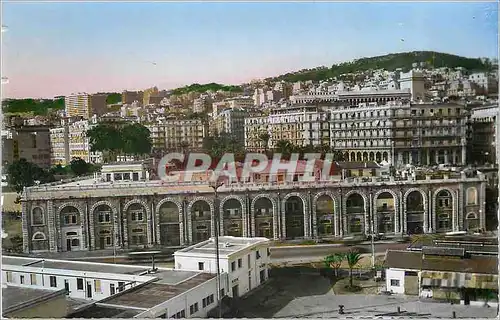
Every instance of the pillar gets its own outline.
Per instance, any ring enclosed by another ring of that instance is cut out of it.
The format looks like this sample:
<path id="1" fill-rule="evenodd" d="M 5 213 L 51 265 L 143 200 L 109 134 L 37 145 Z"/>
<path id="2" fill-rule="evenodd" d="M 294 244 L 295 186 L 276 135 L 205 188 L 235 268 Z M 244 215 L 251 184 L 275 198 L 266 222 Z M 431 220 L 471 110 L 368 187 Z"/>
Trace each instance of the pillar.
<path id="1" fill-rule="evenodd" d="M 448 150 L 444 150 L 444 163 L 447 164 L 449 163 L 448 158 Z"/>
<path id="2" fill-rule="evenodd" d="M 22 211 L 22 230 L 23 248 L 23 252 L 25 253 L 29 253 L 30 251 L 31 234 L 29 230 L 30 223 L 27 222 L 31 220 L 29 220 L 31 215 L 30 212 L 29 207 L 26 201 L 22 201 L 21 203 Z"/>
<path id="3" fill-rule="evenodd" d="M 439 164 L 439 150 L 435 150 L 435 163 L 438 164 Z"/>
<path id="4" fill-rule="evenodd" d="M 426 165 L 430 165 L 431 162 L 430 157 L 430 151 L 428 148 L 426 151 Z"/>
<path id="5" fill-rule="evenodd" d="M 466 165 L 466 148 L 464 144 L 461 148 L 461 159 L 460 164 L 462 165 Z"/>

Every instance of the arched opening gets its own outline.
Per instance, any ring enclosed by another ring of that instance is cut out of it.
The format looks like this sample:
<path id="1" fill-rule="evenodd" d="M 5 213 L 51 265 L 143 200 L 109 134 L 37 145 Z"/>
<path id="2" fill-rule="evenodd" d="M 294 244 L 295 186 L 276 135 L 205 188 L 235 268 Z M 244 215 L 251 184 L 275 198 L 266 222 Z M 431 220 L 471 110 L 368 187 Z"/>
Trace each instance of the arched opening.
<path id="1" fill-rule="evenodd" d="M 353 193 L 347 198 L 346 202 L 347 224 L 347 234 L 360 234 L 364 233 L 364 226 L 365 206 L 365 202 L 362 196 L 357 193 Z"/>
<path id="2" fill-rule="evenodd" d="M 128 226 L 129 231 L 128 233 L 129 241 L 129 245 L 137 247 L 143 247 L 147 245 L 147 234 L 146 230 L 147 224 L 147 215 L 146 208 L 142 204 L 138 203 L 134 203 L 129 206 L 127 210 Z"/>
<path id="3" fill-rule="evenodd" d="M 453 203 L 451 193 L 447 190 L 441 190 L 437 195 L 436 211 L 437 223 L 437 231 L 443 232 L 447 232 L 452 230 L 452 223 Z"/>
<path id="4" fill-rule="evenodd" d="M 42 232 L 35 232 L 32 237 L 32 241 L 31 242 L 33 251 L 47 251 L 48 249 L 48 242 L 46 237 L 44 233 Z"/>
<path id="5" fill-rule="evenodd" d="M 224 235 L 229 236 L 242 237 L 243 235 L 242 207 L 240 201 L 236 199 L 230 199 L 224 202 L 223 209 L 223 229 Z"/>
<path id="6" fill-rule="evenodd" d="M 94 213 L 94 224 L 96 237 L 95 241 L 96 241 L 95 245 L 96 249 L 104 249 L 109 248 L 113 246 L 112 231 L 113 228 L 112 223 L 114 219 L 111 207 L 106 204 L 101 204 L 95 208 Z"/>
<path id="7" fill-rule="evenodd" d="M 366 152 L 364 152 L 362 156 L 363 157 L 363 161 L 365 162 L 368 161 L 368 153 Z"/>
<path id="8" fill-rule="evenodd" d="M 424 224 L 425 214 L 423 197 L 420 191 L 414 190 L 407 195 L 406 202 L 407 232 L 409 234 L 420 234 L 424 232 L 423 228 Z"/>
<path id="9" fill-rule="evenodd" d="M 202 200 L 198 200 L 192 205 L 191 210 L 192 232 L 192 242 L 195 243 L 201 242 L 209 239 L 211 234 L 211 212 L 210 205 L 206 201 Z"/>
<path id="10" fill-rule="evenodd" d="M 256 236 L 270 238 L 274 236 L 272 227 L 273 225 L 273 206 L 271 200 L 265 197 L 261 197 L 255 201 L 254 207 L 255 223 Z"/>
<path id="11" fill-rule="evenodd" d="M 356 160 L 359 162 L 363 161 L 362 160 L 362 153 L 360 152 L 359 151 L 356 155 Z"/>
<path id="12" fill-rule="evenodd" d="M 72 226 L 80 224 L 80 215 L 78 209 L 73 206 L 66 206 L 61 210 L 60 214 L 61 220 L 61 224 L 63 227 L 68 226 Z"/>
<path id="13" fill-rule="evenodd" d="M 39 207 L 35 207 L 32 211 L 31 220 L 33 226 L 38 225 L 45 225 L 45 219 L 43 209 Z"/>
<path id="14" fill-rule="evenodd" d="M 369 160 L 371 161 L 375 161 L 375 154 L 372 152 L 370 152 L 369 155 Z"/>
<path id="15" fill-rule="evenodd" d="M 466 220 L 465 222 L 467 231 L 478 231 L 479 227 L 479 222 L 478 215 L 475 213 L 471 212 L 466 215 Z"/>
<path id="16" fill-rule="evenodd" d="M 376 159 L 375 159 L 377 163 L 380 163 L 382 160 L 382 156 L 380 152 L 377 152 L 376 155 Z"/>
<path id="17" fill-rule="evenodd" d="M 162 203 L 159 209 L 160 238 L 160 244 L 167 246 L 180 246 L 180 238 L 179 215 L 179 209 L 176 203 L 169 201 L 165 201 L 167 202 Z"/>
<path id="18" fill-rule="evenodd" d="M 318 237 L 331 237 L 334 233 L 334 217 L 335 213 L 334 202 L 332 198 L 328 195 L 322 195 L 317 199 L 316 206 L 316 217 L 317 221 L 316 223 L 317 227 L 317 231 Z"/>
<path id="19" fill-rule="evenodd" d="M 304 238 L 304 206 L 303 202 L 301 198 L 297 196 L 291 196 L 286 200 L 285 207 L 285 217 L 286 221 L 285 225 L 286 229 L 286 237 L 291 239 L 300 238 Z"/>
<path id="20" fill-rule="evenodd" d="M 384 192 L 377 196 L 375 201 L 375 205 L 377 209 L 377 216 L 378 232 L 386 234 L 389 233 L 394 233 L 395 213 L 395 200 L 392 194 L 388 192 Z"/>
<path id="21" fill-rule="evenodd" d="M 385 161 L 388 161 L 388 153 L 386 152 L 385 151 L 382 155 L 382 159 Z"/>
<path id="22" fill-rule="evenodd" d="M 467 202 L 466 200 L 467 205 L 477 205 L 477 189 L 474 187 L 470 187 L 467 189 L 466 196 Z"/>
<path id="23" fill-rule="evenodd" d="M 355 162 L 356 161 L 356 157 L 354 152 L 352 153 L 351 154 L 351 158 L 350 156 L 351 162 Z"/>

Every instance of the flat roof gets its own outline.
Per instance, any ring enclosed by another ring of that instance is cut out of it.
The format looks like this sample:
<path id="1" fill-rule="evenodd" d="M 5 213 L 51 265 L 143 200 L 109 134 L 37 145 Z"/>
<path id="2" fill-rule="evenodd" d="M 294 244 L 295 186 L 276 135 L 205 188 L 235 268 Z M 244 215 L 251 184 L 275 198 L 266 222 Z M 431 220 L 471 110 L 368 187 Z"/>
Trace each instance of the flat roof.
<path id="1" fill-rule="evenodd" d="M 81 310 L 77 310 L 73 313 L 67 316 L 67 318 L 123 318 L 121 319 L 128 318 L 132 318 L 137 315 L 143 311 L 138 310 L 113 307 L 93 304 L 89 307 L 83 308 Z"/>
<path id="2" fill-rule="evenodd" d="M 259 244 L 270 243 L 269 239 L 260 237 L 252 238 L 242 237 L 224 236 L 219 238 L 219 255 L 224 257 L 253 246 Z M 175 252 L 174 255 L 188 253 L 214 255 L 216 250 L 215 243 L 215 238 L 210 238 L 210 239 Z"/>
<path id="3" fill-rule="evenodd" d="M 422 252 L 388 250 L 386 257 L 386 266 L 389 268 L 393 268 L 411 270 L 438 271 L 447 272 L 461 272 L 485 274 L 498 274 L 498 256 L 472 256 L 469 258 L 464 258 L 422 255 Z"/>
<path id="4" fill-rule="evenodd" d="M 7 256 L 2 256 L 2 265 L 9 265 L 33 267 L 64 270 L 81 271 L 103 273 L 125 274 L 130 275 L 137 275 L 148 270 L 149 268 L 145 266 L 130 266 L 122 264 L 97 263 L 95 262 L 78 262 L 66 260 L 41 259 L 37 258 L 31 258 Z"/>
<path id="5" fill-rule="evenodd" d="M 52 297 L 65 294 L 64 290 L 37 289 L 24 287 L 19 287 L 6 285 L 5 287 L 2 287 L 2 315 L 15 311 L 29 305 L 44 301 L 45 299 L 49 299 Z"/>
<path id="6" fill-rule="evenodd" d="M 161 273 L 154 274 L 160 278 L 160 281 L 151 282 L 128 290 L 104 300 L 102 300 L 99 304 L 104 306 L 108 305 L 113 306 L 119 306 L 148 309 L 167 301 L 213 278 L 217 275 L 208 273 L 201 273 L 191 272 L 192 276 L 186 278 L 175 284 L 170 284 L 167 282 L 174 282 L 169 278 L 172 274 L 168 274 L 163 280 Z M 173 272 L 182 272 L 186 276 L 189 274 L 184 271 L 172 271 Z"/>

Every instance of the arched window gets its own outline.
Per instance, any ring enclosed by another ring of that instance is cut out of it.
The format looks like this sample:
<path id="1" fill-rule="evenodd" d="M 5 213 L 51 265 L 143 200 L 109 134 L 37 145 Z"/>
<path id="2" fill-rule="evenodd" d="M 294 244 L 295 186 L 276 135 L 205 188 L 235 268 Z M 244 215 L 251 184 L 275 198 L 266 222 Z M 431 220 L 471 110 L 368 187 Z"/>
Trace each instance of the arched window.
<path id="1" fill-rule="evenodd" d="M 32 240 L 35 241 L 42 241 L 46 240 L 46 237 L 44 233 L 41 232 L 37 232 L 33 235 Z"/>
<path id="2" fill-rule="evenodd" d="M 472 212 L 471 212 L 467 214 L 466 219 L 477 219 L 477 217 L 476 213 Z"/>
<path id="3" fill-rule="evenodd" d="M 468 188 L 466 193 L 467 205 L 476 205 L 477 203 L 477 190 L 475 187 L 472 187 Z"/>
<path id="4" fill-rule="evenodd" d="M 32 211 L 32 225 L 43 225 L 45 224 L 44 217 L 43 209 L 39 207 L 35 207 Z"/>

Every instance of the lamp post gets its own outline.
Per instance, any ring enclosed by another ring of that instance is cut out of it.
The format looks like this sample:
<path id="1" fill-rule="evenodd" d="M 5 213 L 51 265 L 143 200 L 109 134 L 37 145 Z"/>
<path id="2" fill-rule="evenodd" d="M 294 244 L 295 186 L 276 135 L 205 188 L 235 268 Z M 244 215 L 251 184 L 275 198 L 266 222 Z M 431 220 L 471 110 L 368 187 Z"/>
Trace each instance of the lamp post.
<path id="1" fill-rule="evenodd" d="M 211 180 L 209 185 L 214 191 L 214 213 L 212 217 L 214 226 L 215 243 L 216 265 L 216 285 L 218 305 L 218 314 L 219 318 L 222 318 L 221 294 L 220 283 L 219 250 L 219 212 L 217 204 L 217 196 L 218 188 L 222 186 L 223 182 L 216 179 Z"/>

